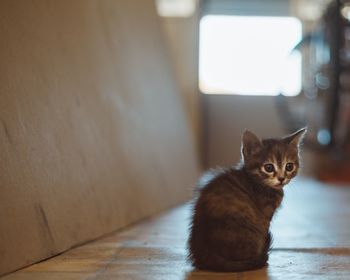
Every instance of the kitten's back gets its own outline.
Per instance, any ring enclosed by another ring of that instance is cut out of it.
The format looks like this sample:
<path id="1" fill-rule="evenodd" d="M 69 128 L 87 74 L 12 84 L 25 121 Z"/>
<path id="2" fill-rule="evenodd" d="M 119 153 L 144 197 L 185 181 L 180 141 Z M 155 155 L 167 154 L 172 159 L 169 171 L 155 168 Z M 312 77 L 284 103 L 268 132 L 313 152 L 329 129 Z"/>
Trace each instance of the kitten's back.
<path id="1" fill-rule="evenodd" d="M 270 245 L 270 235 L 268 241 L 266 236 L 257 238 L 259 230 L 254 224 L 246 221 L 256 221 L 256 209 L 252 209 L 253 203 L 251 200 L 249 181 L 243 170 L 232 168 L 227 169 L 218 169 L 212 170 L 205 174 L 199 182 L 199 187 L 196 202 L 193 209 L 193 215 L 190 238 L 189 240 L 190 258 L 195 267 L 201 269 L 205 269 L 221 271 L 240 271 L 256 269 L 265 265 L 267 260 L 267 251 Z M 260 247 L 262 253 L 256 258 L 256 254 L 255 249 Z M 245 245 L 240 248 L 236 244 Z"/>

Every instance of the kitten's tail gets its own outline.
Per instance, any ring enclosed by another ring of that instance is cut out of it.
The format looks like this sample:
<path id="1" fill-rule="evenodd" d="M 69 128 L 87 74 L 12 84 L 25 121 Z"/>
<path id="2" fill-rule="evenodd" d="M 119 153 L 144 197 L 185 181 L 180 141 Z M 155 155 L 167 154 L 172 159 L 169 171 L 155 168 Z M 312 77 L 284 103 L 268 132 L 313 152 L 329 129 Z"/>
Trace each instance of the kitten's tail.
<path id="1" fill-rule="evenodd" d="M 267 265 L 268 256 L 267 254 L 259 259 L 249 260 L 242 260 L 234 261 L 228 260 L 217 255 L 212 255 L 207 258 L 205 262 L 194 262 L 194 265 L 197 269 L 214 271 L 221 272 L 239 272 L 259 269 Z"/>

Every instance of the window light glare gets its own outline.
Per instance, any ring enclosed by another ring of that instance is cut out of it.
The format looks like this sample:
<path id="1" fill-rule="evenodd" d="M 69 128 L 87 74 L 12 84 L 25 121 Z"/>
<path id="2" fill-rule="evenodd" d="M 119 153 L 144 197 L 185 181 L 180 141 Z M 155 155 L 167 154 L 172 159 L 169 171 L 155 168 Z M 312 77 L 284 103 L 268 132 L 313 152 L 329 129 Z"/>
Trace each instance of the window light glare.
<path id="1" fill-rule="evenodd" d="M 195 11 L 196 7 L 196 1 L 198 0 L 156 0 L 156 4 L 157 10 L 159 15 L 165 17 L 189 17 L 193 15 Z"/>
<path id="2" fill-rule="evenodd" d="M 324 145 L 328 145 L 331 141 L 331 135 L 329 130 L 327 129 L 320 129 L 317 133 L 317 139 L 320 144 L 326 146 Z"/>
<path id="3" fill-rule="evenodd" d="M 298 95 L 301 89 L 301 54 L 297 51 L 291 52 L 293 48 L 299 41 L 302 35 L 302 28 L 299 20 L 292 17 L 221 16 L 209 15 L 202 18 L 200 25 L 199 78 L 199 87 L 203 93 L 214 94 L 270 95 L 277 95 L 281 92 L 288 96 Z"/>
<path id="4" fill-rule="evenodd" d="M 350 4 L 345 4 L 343 8 L 341 9 L 341 13 L 343 17 L 349 21 L 350 19 Z"/>

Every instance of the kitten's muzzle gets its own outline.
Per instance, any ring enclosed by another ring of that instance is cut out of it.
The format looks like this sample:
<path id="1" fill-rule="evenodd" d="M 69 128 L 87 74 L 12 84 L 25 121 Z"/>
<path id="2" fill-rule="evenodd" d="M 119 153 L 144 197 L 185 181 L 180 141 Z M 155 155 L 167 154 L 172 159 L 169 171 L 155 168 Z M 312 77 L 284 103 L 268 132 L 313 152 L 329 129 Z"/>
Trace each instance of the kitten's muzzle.
<path id="1" fill-rule="evenodd" d="M 285 177 L 278 177 L 278 179 L 281 185 L 282 183 L 283 185 L 283 183 L 285 179 Z"/>

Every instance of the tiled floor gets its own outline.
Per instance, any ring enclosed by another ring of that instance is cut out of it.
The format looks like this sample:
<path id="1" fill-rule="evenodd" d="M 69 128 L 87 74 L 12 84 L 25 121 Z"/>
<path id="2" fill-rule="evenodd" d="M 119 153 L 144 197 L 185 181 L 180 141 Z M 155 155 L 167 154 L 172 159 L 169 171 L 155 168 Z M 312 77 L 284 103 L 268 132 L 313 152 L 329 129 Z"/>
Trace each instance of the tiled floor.
<path id="1" fill-rule="evenodd" d="M 240 273 L 213 273 L 201 271 L 195 271 L 186 261 L 186 252 L 187 228 L 189 213 L 189 206 L 185 205 L 111 235 L 102 239 L 71 250 L 61 255 L 6 276 L 0 280 L 31 280 L 54 279 L 71 280 L 82 279 L 86 280 L 109 279 L 162 279 L 166 280 L 181 279 L 304 279 L 350 279 L 350 187 L 340 187 L 323 185 L 312 180 L 300 179 L 286 187 L 286 193 L 283 205 L 273 223 L 272 230 L 274 237 L 274 248 L 271 253 L 268 267 L 257 271 Z"/>

